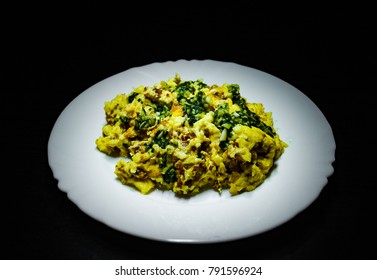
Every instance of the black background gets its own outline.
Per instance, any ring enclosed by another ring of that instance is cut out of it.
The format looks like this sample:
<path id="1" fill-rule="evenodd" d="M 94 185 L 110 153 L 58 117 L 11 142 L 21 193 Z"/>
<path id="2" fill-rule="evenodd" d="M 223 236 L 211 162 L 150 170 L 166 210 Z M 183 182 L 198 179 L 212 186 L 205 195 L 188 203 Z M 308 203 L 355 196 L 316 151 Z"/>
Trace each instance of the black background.
<path id="1" fill-rule="evenodd" d="M 163 6 L 153 9 L 119 7 L 94 13 L 89 6 L 82 11 L 73 13 L 71 9 L 62 10 L 59 6 L 47 10 L 39 15 L 27 11 L 13 19 L 13 26 L 18 21 L 22 21 L 21 25 L 7 32 L 10 39 L 3 43 L 11 48 L 3 55 L 11 61 L 11 74 L 15 80 L 4 95 L 2 138 L 5 164 L 9 162 L 3 171 L 2 220 L 4 235 L 0 252 L 2 259 L 377 259 L 376 209 L 375 145 L 374 126 L 369 120 L 374 112 L 376 50 L 374 41 L 377 36 L 373 18 L 361 14 L 357 16 L 345 14 L 285 15 L 275 16 L 250 12 L 250 7 L 215 7 L 208 9 L 200 7 L 167 8 Z M 285 224 L 262 234 L 240 240 L 208 245 L 176 244 L 147 240 L 116 231 L 91 218 L 76 207 L 58 187 L 47 161 L 47 143 L 53 126 L 63 109 L 77 96 L 95 83 L 127 69 L 155 62 L 174 61 L 180 59 L 209 59 L 234 62 L 264 71 L 284 80 L 302 91 L 319 107 L 332 127 L 336 143 L 336 159 L 333 165 L 335 170 L 319 197 L 306 209 Z"/>

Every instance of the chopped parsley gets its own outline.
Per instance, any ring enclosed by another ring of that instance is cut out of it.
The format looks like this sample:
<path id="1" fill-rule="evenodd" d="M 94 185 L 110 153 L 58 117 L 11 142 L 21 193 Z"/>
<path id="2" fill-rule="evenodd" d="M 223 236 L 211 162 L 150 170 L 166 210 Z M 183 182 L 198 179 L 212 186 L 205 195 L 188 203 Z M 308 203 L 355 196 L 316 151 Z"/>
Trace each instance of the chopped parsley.
<path id="1" fill-rule="evenodd" d="M 156 144 L 163 149 L 167 148 L 166 147 L 170 142 L 170 138 L 168 135 L 168 131 L 166 130 L 159 130 L 154 137 L 150 144 L 147 145 L 147 150 L 149 150 Z"/>
<path id="2" fill-rule="evenodd" d="M 205 99 L 205 96 L 202 90 L 204 88 L 208 88 L 208 85 L 199 80 L 195 81 L 187 81 L 182 83 L 177 86 L 175 90 L 177 93 L 177 100 L 183 107 L 184 112 L 189 124 L 192 125 L 202 117 L 206 113 L 209 106 L 208 105 Z"/>
<path id="3" fill-rule="evenodd" d="M 274 137 L 275 133 L 272 128 L 264 123 L 257 114 L 249 110 L 246 104 L 247 104 L 246 99 L 240 95 L 239 86 L 235 84 L 228 85 L 228 91 L 232 94 L 232 98 L 233 103 L 239 106 L 241 110 L 229 114 L 229 107 L 227 103 L 219 106 L 215 111 L 214 116 L 215 120 L 214 122 L 216 126 L 220 129 L 226 129 L 230 130 L 232 128 L 236 125 L 239 124 L 251 127 L 256 127 L 260 129 L 272 137 Z"/>
<path id="4" fill-rule="evenodd" d="M 170 167 L 163 175 L 164 182 L 168 183 L 172 183 L 177 181 L 176 171 L 174 167 Z"/>
<path id="5" fill-rule="evenodd" d="M 144 108 L 143 107 L 138 117 L 135 121 L 135 130 L 137 131 L 146 130 L 150 127 L 154 125 L 156 122 L 156 118 L 146 112 Z"/>

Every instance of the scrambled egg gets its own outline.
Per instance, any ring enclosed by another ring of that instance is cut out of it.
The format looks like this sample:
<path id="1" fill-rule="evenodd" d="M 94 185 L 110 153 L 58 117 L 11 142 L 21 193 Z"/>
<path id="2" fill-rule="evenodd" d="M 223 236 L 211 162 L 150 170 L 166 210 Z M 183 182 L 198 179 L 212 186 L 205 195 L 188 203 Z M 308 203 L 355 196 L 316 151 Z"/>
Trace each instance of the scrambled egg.
<path id="1" fill-rule="evenodd" d="M 188 196 L 209 189 L 213 189 L 219 192 L 227 188 L 232 195 L 254 190 L 265 180 L 275 162 L 282 154 L 288 145 L 280 139 L 273 126 L 272 113 L 264 111 L 264 106 L 259 103 L 248 103 L 240 93 L 240 88 L 237 84 L 207 85 L 202 80 L 190 81 L 182 81 L 178 73 L 174 77 L 153 86 L 139 86 L 129 93 L 117 95 L 113 100 L 105 102 L 104 109 L 107 123 L 103 126 L 102 135 L 95 142 L 98 150 L 108 155 L 120 157 L 115 167 L 115 174 L 123 184 L 134 187 L 142 193 L 147 194 L 156 189 L 174 191 L 177 195 Z"/>

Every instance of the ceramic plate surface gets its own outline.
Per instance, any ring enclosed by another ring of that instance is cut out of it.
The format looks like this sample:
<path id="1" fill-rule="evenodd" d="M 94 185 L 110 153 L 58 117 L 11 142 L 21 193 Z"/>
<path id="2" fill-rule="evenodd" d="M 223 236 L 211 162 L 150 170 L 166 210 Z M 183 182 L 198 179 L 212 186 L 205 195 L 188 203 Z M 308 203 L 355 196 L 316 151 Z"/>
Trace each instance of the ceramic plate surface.
<path id="1" fill-rule="evenodd" d="M 320 109 L 304 94 L 296 88 L 281 79 L 261 71 L 234 63 L 209 60 L 180 60 L 153 64 L 132 68 L 103 80 L 92 86 L 80 94 L 63 110 L 53 127 L 48 144 L 48 160 L 54 176 L 57 180 L 59 189 L 67 194 L 69 199 L 88 215 L 110 227 L 131 235 L 159 241 L 197 243 L 213 243 L 240 239 L 261 233 L 276 227 L 289 220 L 306 208 L 317 198 L 334 171 L 332 164 L 335 159 L 335 142 L 331 127 Z M 279 160 L 269 178 L 254 191 L 231 197 L 226 189 L 221 195 L 214 191 L 207 191 L 188 199 L 178 198 L 171 192 L 157 190 L 148 195 L 143 195 L 132 188 L 121 184 L 116 178 L 114 170 L 118 158 L 111 158 L 96 149 L 95 140 L 102 134 L 102 128 L 105 123 L 104 102 L 113 99 L 118 93 L 128 93 L 141 84 L 150 86 L 173 77 L 178 72 L 183 80 L 193 80 L 202 79 L 207 85 L 229 83 L 239 84 L 241 94 L 250 102 L 262 102 L 267 112 L 272 112 L 275 127 L 280 136 L 289 146 Z"/>

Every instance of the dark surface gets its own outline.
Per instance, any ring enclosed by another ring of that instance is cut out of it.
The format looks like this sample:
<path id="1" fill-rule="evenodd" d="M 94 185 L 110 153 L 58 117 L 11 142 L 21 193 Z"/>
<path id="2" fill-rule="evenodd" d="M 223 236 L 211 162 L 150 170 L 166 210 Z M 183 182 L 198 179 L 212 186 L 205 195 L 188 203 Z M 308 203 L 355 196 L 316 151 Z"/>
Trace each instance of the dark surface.
<path id="1" fill-rule="evenodd" d="M 8 53 L 17 69 L 14 75 L 16 82 L 5 100 L 10 113 L 6 113 L 3 128 L 3 148 L 6 153 L 5 162 L 12 162 L 5 170 L 2 197 L 4 209 L 2 229 L 5 234 L 0 252 L 2 259 L 377 259 L 376 204 L 375 148 L 374 127 L 368 120 L 374 111 L 375 75 L 371 69 L 376 66 L 375 45 L 376 30 L 371 19 L 363 17 L 356 21 L 345 15 L 305 17 L 274 17 L 263 15 L 243 15 L 233 8 L 226 12 L 227 20 L 221 20 L 223 9 L 214 9 L 210 15 L 201 10 L 193 16 L 189 11 L 178 16 L 154 17 L 153 24 L 134 17 L 113 18 L 109 20 L 94 14 L 83 19 L 82 15 L 47 16 L 36 23 L 31 21 L 10 33 L 14 54 Z M 218 244 L 202 245 L 176 244 L 146 240 L 116 231 L 86 215 L 59 190 L 48 163 L 47 144 L 52 127 L 64 108 L 83 91 L 101 80 L 130 68 L 156 62 L 173 61 L 179 59 L 209 59 L 234 62 L 264 71 L 282 79 L 301 90 L 319 107 L 332 127 L 336 143 L 336 160 L 333 165 L 336 170 L 316 201 L 290 221 L 272 230 L 250 238 Z"/>

